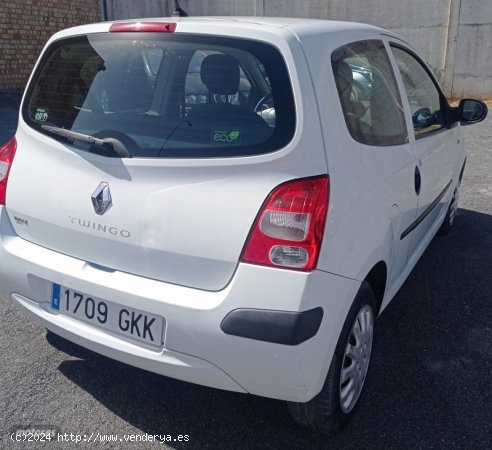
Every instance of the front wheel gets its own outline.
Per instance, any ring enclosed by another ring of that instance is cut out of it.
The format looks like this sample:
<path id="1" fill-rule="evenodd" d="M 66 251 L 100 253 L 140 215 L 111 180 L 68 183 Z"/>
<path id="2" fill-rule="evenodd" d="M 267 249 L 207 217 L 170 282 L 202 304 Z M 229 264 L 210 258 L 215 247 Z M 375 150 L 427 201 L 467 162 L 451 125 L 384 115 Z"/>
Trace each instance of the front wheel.
<path id="1" fill-rule="evenodd" d="M 332 435 L 339 431 L 350 419 L 355 410 L 366 379 L 369 368 L 373 342 L 376 311 L 376 302 L 373 291 L 367 282 L 363 282 L 355 298 L 343 327 L 324 385 L 320 393 L 307 403 L 299 403 L 289 402 L 288 406 L 291 416 L 300 424 L 327 435 Z"/>
<path id="2" fill-rule="evenodd" d="M 442 236 L 446 235 L 450 233 L 454 226 L 456 213 L 458 209 L 459 193 L 459 189 L 460 185 L 459 182 L 454 191 L 444 220 L 441 226 L 438 231 L 438 234 Z"/>

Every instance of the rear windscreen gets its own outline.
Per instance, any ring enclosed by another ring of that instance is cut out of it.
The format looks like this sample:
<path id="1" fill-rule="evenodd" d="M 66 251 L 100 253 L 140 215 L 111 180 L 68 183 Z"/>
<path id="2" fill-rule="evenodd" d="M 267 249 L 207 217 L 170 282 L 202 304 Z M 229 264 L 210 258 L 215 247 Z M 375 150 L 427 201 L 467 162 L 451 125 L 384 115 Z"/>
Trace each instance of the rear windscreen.
<path id="1" fill-rule="evenodd" d="M 104 33 L 77 37 L 56 41 L 47 49 L 30 84 L 23 106 L 23 117 L 26 123 L 39 131 L 63 142 L 64 138 L 48 132 L 49 127 L 62 128 L 102 139 L 111 138 L 120 141 L 134 157 L 215 157 L 252 155 L 274 151 L 286 145 L 293 137 L 295 125 L 295 110 L 293 96 L 286 65 L 279 51 L 271 45 L 250 40 L 193 35 L 145 33 Z"/>

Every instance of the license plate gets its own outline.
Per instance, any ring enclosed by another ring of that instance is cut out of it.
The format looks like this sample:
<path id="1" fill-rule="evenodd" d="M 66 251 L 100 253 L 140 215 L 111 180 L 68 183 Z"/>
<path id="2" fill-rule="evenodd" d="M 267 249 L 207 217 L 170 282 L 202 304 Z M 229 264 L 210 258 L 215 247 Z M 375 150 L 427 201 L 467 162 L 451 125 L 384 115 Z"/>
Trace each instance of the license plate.
<path id="1" fill-rule="evenodd" d="M 164 318 L 154 315 L 82 293 L 73 290 L 57 284 L 53 284 L 51 304 L 51 308 L 64 315 L 70 316 L 93 325 L 153 346 L 161 347 L 163 343 Z"/>

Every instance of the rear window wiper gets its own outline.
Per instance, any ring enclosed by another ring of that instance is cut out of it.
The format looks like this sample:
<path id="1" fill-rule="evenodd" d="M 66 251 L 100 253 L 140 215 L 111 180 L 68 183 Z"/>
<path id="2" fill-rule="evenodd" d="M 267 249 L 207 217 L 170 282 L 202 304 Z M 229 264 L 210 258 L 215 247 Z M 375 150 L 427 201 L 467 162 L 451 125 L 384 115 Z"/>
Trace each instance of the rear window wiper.
<path id="1" fill-rule="evenodd" d="M 88 135 L 58 127 L 46 125 L 41 125 L 42 129 L 48 132 L 66 138 L 70 143 L 80 142 L 89 144 L 91 152 L 101 154 L 105 156 L 112 156 L 124 158 L 131 158 L 132 155 L 122 142 L 114 138 L 107 138 L 101 139 Z"/>

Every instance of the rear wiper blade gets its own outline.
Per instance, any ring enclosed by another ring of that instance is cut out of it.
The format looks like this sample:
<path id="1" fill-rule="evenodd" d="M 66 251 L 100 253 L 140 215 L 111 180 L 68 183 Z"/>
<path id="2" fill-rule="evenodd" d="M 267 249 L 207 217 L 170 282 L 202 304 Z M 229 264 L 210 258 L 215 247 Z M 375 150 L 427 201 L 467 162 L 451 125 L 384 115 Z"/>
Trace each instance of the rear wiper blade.
<path id="1" fill-rule="evenodd" d="M 107 156 L 111 156 L 111 152 L 116 156 L 123 158 L 131 158 L 132 155 L 122 142 L 114 138 L 108 138 L 100 139 L 92 136 L 58 127 L 46 125 L 41 125 L 42 129 L 56 135 L 61 136 L 73 143 L 76 141 L 85 143 L 90 145 L 92 151 Z M 92 148 L 101 150 L 103 151 L 93 151 Z"/>

